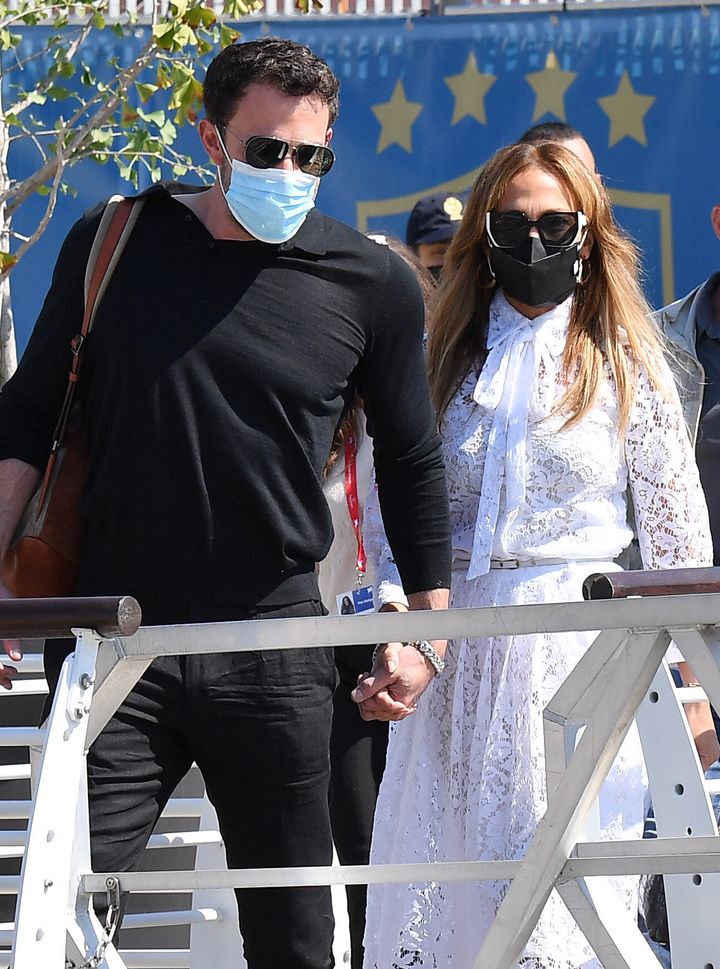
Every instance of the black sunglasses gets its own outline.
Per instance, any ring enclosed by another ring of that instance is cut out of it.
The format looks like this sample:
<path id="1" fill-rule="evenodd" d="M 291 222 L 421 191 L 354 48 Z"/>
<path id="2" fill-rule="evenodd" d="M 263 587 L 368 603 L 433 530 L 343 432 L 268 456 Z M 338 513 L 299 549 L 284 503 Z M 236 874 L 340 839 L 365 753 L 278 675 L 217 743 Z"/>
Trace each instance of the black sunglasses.
<path id="1" fill-rule="evenodd" d="M 542 244 L 566 248 L 581 243 L 589 222 L 583 212 L 547 212 L 536 220 L 530 220 L 523 212 L 517 211 L 498 212 L 494 211 L 486 213 L 486 230 L 491 243 L 498 248 L 514 248 L 522 245 L 527 239 L 532 228 L 536 226 Z"/>
<path id="2" fill-rule="evenodd" d="M 255 135 L 245 140 L 238 137 L 226 125 L 225 129 L 239 142 L 245 146 L 245 161 L 254 168 L 261 169 L 274 168 L 290 155 L 301 171 L 312 176 L 321 177 L 328 173 L 332 167 L 335 159 L 334 152 L 327 146 L 300 143 L 294 146 L 282 139 L 267 136 Z"/>

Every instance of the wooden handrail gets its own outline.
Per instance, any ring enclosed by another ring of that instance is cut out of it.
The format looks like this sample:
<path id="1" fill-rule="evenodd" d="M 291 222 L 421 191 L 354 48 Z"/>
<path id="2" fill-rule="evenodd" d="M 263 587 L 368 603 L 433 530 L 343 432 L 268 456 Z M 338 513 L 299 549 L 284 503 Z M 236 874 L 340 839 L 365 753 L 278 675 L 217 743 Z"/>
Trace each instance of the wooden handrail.
<path id="1" fill-rule="evenodd" d="M 102 637 L 129 636 L 138 631 L 142 616 L 140 606 L 134 598 L 127 596 L 107 596 L 101 597 L 25 598 L 0 600 L 0 638 L 45 638 L 50 639 L 71 637 L 73 628 L 93 629 Z"/>
<path id="2" fill-rule="evenodd" d="M 720 567 L 715 568 L 696 568 L 665 570 L 642 570 L 623 572 L 594 573 L 587 577 L 583 583 L 583 596 L 585 600 L 624 598 L 632 596 L 658 596 L 688 594 L 720 593 Z"/>

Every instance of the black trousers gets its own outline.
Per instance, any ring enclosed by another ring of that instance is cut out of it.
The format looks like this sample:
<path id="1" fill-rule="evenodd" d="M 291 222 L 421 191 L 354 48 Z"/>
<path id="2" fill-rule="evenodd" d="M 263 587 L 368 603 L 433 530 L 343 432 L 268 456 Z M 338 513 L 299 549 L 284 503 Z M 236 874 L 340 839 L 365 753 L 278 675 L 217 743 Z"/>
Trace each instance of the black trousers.
<path id="1" fill-rule="evenodd" d="M 90 749 L 88 763 L 92 863 L 94 871 L 127 871 L 135 869 L 154 826 L 172 792 L 194 761 L 202 772 L 209 797 L 216 810 L 230 868 L 329 865 L 333 858 L 328 806 L 329 740 L 336 675 L 332 649 L 286 650 L 164 657 L 153 663 Z M 251 969 L 332 969 L 333 922 L 330 889 L 312 887 L 292 889 L 244 889 L 236 892 L 246 960 Z M 241 618 L 288 618 L 325 614 L 321 602 L 314 600 L 280 608 L 257 610 Z M 62 655 L 48 648 L 48 676 L 56 682 Z"/>
<path id="2" fill-rule="evenodd" d="M 339 647 L 334 651 L 340 681 L 334 696 L 331 744 L 331 768 L 330 807 L 334 842 L 341 864 L 368 864 L 374 814 L 378 791 L 385 765 L 388 736 L 388 724 L 380 721 L 363 722 L 357 704 L 349 697 L 356 684 L 358 675 L 371 669 L 373 645 L 352 647 Z M 346 887 L 351 939 L 352 969 L 362 969 L 367 888 L 361 885 Z"/>

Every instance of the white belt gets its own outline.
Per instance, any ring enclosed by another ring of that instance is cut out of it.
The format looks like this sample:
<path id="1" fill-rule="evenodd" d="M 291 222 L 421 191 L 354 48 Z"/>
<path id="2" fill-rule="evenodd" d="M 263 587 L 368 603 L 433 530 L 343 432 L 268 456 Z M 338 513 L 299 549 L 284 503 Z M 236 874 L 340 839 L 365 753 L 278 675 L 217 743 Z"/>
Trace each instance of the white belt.
<path id="1" fill-rule="evenodd" d="M 502 559 L 490 559 L 490 570 L 510 570 L 527 567 L 537 567 L 557 565 L 566 565 L 578 560 L 572 560 L 565 558 L 534 558 L 520 559 L 516 558 Z"/>

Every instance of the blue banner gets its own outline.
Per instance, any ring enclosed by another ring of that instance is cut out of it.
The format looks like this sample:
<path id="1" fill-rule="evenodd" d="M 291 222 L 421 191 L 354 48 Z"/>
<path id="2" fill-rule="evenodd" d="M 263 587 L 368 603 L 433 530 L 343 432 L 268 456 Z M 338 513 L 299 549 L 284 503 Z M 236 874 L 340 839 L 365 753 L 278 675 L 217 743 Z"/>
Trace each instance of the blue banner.
<path id="1" fill-rule="evenodd" d="M 271 32 L 305 42 L 329 63 L 341 79 L 341 111 L 332 141 L 339 160 L 323 182 L 317 204 L 326 212 L 362 229 L 386 230 L 403 238 L 407 214 L 418 197 L 442 189 L 457 190 L 470 186 L 480 166 L 497 147 L 512 142 L 530 125 L 543 120 L 564 120 L 581 130 L 593 149 L 619 219 L 643 249 L 648 296 L 656 307 L 687 291 L 720 267 L 720 244 L 710 228 L 709 211 L 720 199 L 717 157 L 720 146 L 720 8 L 546 13 L 536 12 L 399 19 L 308 18 L 270 23 L 252 20 L 241 24 L 244 40 Z M 24 346 L 42 300 L 61 238 L 83 210 L 111 193 L 128 190 L 111 165 L 82 164 L 70 176 L 78 197 L 62 199 L 47 233 L 12 274 L 19 349 Z M 125 63 L 133 41 L 120 41 L 108 31 L 97 44 L 97 62 L 107 64 L 114 52 Z M 180 146 L 201 160 L 196 130 L 182 130 Z M 30 201 L 17 224 L 31 226 L 44 200 Z M 10 159 L 18 175 L 32 162 L 19 151 Z M 152 286 L 152 267 L 141 283 Z"/>

